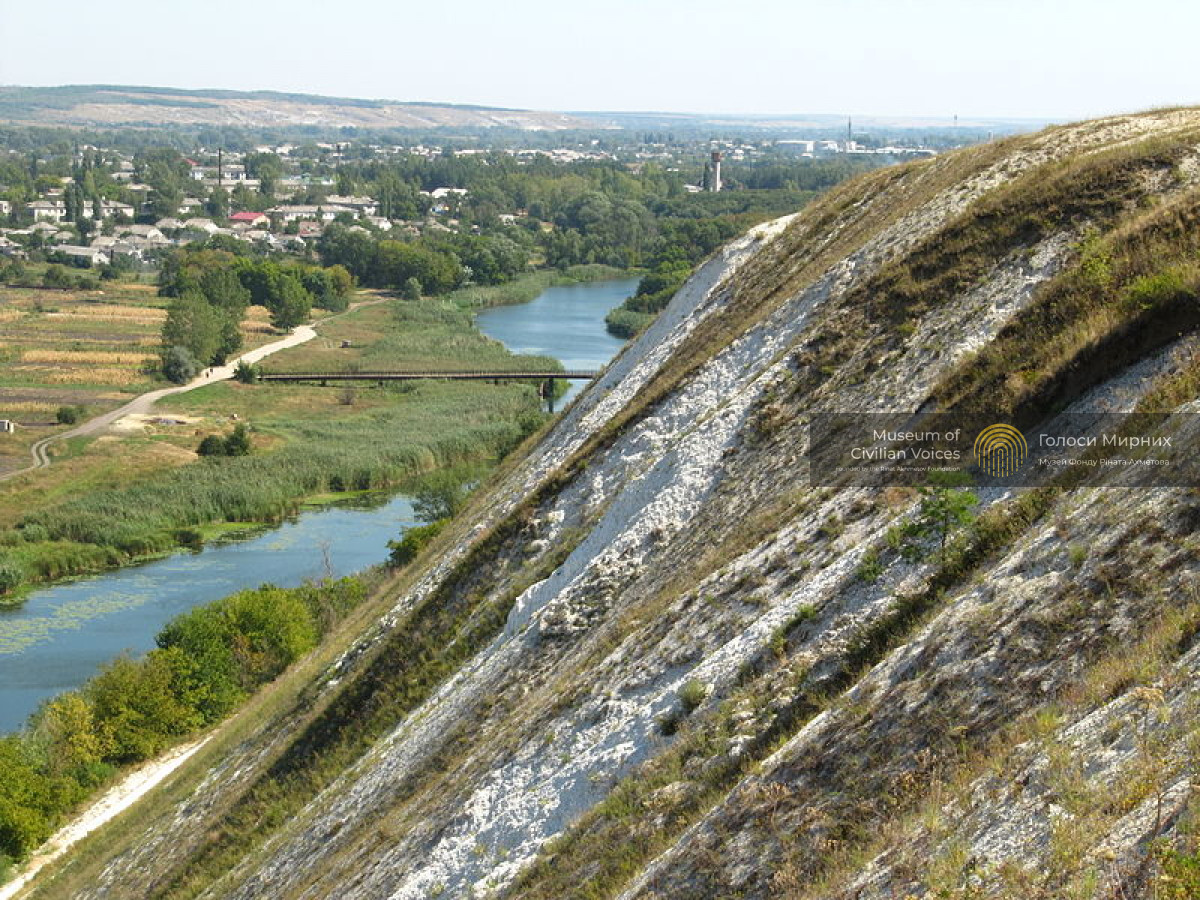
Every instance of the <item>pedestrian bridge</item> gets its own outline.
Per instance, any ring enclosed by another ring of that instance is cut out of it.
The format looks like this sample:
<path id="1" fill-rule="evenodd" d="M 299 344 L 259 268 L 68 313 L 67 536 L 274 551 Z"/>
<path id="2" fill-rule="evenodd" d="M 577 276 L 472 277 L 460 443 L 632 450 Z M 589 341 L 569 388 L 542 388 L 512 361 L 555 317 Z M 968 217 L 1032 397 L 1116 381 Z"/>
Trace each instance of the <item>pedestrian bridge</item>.
<path id="1" fill-rule="evenodd" d="M 593 380 L 600 372 L 587 370 L 543 371 L 440 370 L 420 371 L 364 371 L 260 373 L 258 379 L 263 382 L 315 382 L 325 387 L 331 382 L 374 382 L 380 385 L 389 381 L 444 380 L 482 380 L 497 383 L 501 381 L 522 380 L 539 382 L 538 387 L 539 394 L 546 402 L 550 411 L 554 412 L 554 394 L 551 383 L 556 379 L 581 380 Z"/>
<path id="2" fill-rule="evenodd" d="M 312 381 L 323 383 L 335 381 L 399 381 L 436 379 L 459 380 L 545 380 L 549 379 L 592 380 L 598 376 L 599 372 L 584 370 L 551 371 L 432 370 L 420 371 L 364 371 L 260 373 L 259 380 L 266 382 L 289 382 Z"/>

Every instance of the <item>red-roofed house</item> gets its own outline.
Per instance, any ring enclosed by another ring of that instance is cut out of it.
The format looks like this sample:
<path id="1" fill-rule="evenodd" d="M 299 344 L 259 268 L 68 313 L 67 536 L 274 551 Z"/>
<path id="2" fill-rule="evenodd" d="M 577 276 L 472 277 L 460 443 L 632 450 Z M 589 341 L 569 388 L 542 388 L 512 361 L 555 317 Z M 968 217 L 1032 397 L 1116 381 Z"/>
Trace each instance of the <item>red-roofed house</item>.
<path id="1" fill-rule="evenodd" d="M 230 216 L 230 223 L 234 225 L 241 223 L 254 227 L 266 226 L 270 224 L 270 219 L 261 212 L 244 211 L 235 213 Z"/>

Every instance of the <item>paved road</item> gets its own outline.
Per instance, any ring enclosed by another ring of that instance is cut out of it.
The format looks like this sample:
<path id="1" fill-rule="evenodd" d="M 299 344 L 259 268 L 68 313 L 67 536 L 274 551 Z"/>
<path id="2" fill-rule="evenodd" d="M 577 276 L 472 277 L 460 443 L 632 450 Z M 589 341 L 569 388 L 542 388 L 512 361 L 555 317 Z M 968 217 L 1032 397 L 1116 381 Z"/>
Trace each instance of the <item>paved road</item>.
<path id="1" fill-rule="evenodd" d="M 33 465 L 0 476 L 0 482 L 51 464 L 48 449 L 52 443 L 74 437 L 91 435 L 103 430 L 119 419 L 132 414 L 147 414 L 157 400 L 166 396 L 178 394 L 221 381 L 231 379 L 239 362 L 255 363 L 274 353 L 312 340 L 318 335 L 312 326 L 299 326 L 287 337 L 252 350 L 223 366 L 211 368 L 187 384 L 160 389 L 140 395 L 125 405 L 96 417 L 74 428 L 40 440 L 31 446 Z"/>

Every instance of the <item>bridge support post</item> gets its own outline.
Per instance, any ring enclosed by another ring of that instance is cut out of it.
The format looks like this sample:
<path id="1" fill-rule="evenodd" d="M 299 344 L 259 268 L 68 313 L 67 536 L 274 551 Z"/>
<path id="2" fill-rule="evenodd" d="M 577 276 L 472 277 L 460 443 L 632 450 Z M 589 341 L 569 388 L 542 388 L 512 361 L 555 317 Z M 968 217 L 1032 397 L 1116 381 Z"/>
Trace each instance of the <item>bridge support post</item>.
<path id="1" fill-rule="evenodd" d="M 554 413 L 554 386 L 553 379 L 548 379 L 544 382 L 543 387 L 544 395 L 547 401 L 549 413 Z"/>

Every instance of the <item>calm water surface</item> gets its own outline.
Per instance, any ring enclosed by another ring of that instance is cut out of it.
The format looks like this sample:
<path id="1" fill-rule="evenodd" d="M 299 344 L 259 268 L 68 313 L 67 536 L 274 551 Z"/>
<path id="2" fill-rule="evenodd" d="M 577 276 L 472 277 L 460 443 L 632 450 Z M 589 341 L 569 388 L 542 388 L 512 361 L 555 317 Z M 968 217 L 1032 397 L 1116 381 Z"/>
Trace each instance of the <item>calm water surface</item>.
<path id="1" fill-rule="evenodd" d="M 622 279 L 549 288 L 530 303 L 484 310 L 477 315 L 476 322 L 481 331 L 505 344 L 513 352 L 546 355 L 559 359 L 566 369 L 597 369 L 608 363 L 624 345 L 624 340 L 611 335 L 605 329 L 604 318 L 609 311 L 618 306 L 636 290 L 638 279 Z M 581 390 L 585 383 L 571 382 L 570 390 L 559 402 L 559 409 Z"/>

